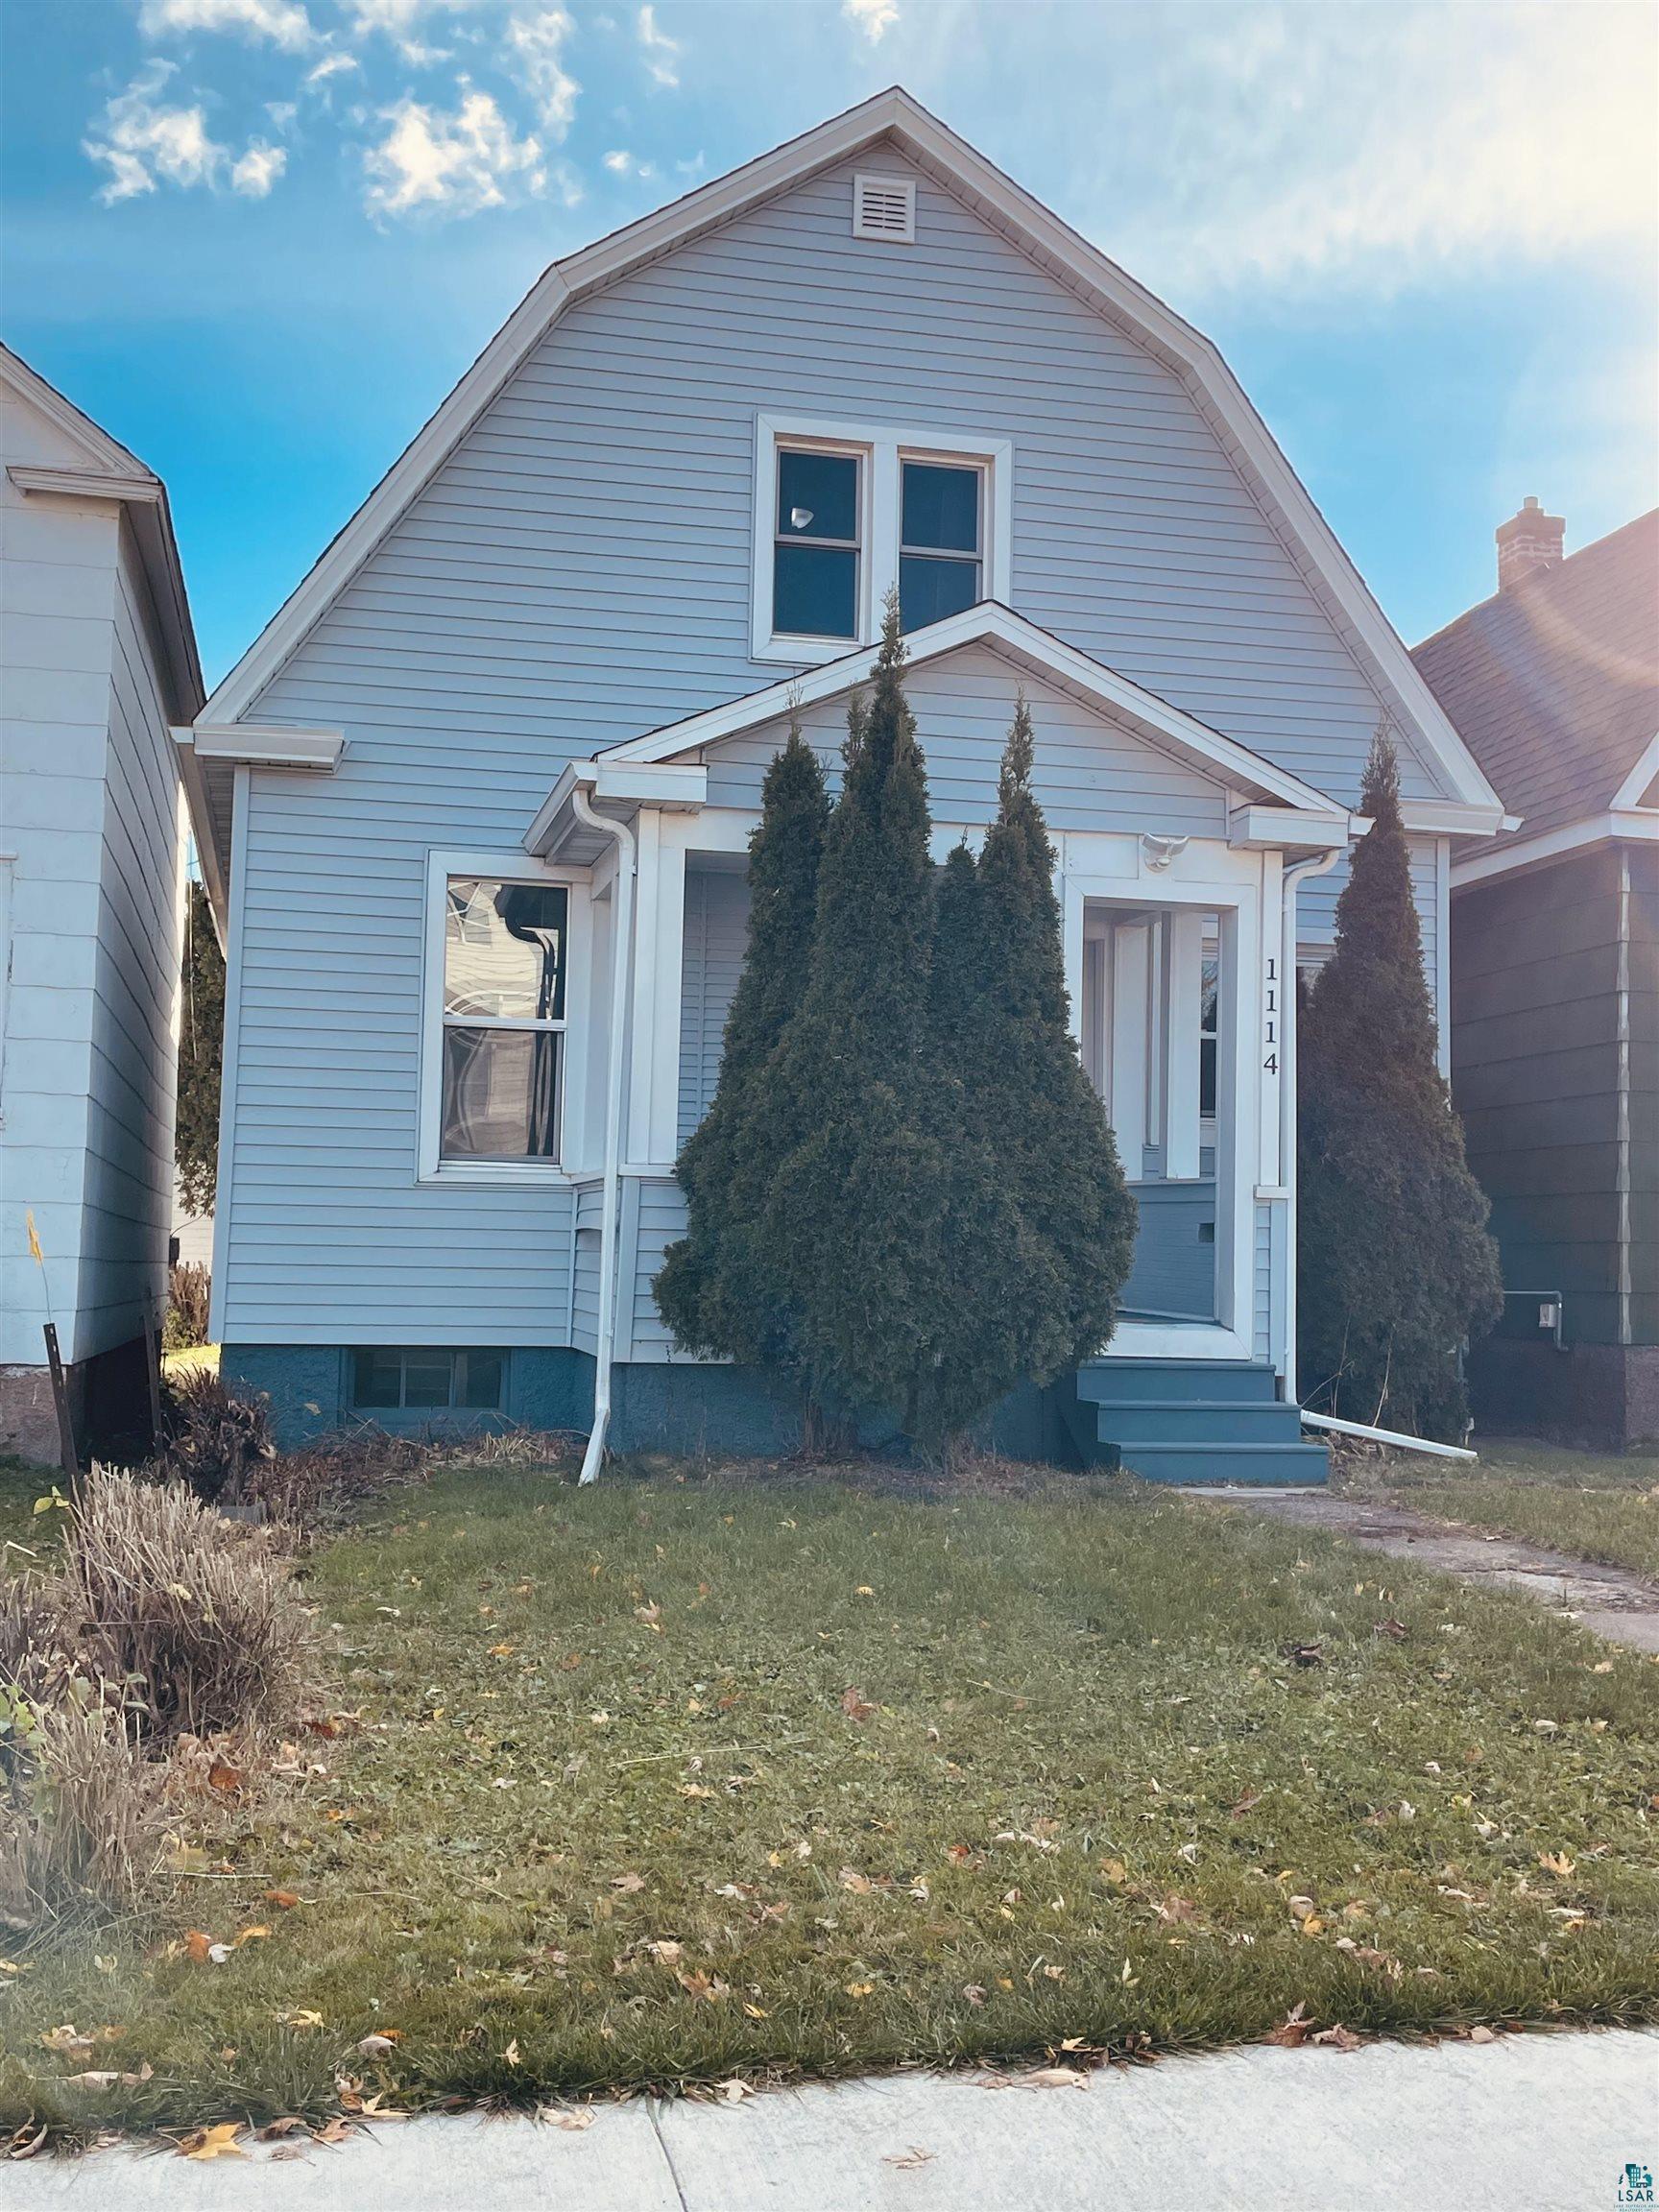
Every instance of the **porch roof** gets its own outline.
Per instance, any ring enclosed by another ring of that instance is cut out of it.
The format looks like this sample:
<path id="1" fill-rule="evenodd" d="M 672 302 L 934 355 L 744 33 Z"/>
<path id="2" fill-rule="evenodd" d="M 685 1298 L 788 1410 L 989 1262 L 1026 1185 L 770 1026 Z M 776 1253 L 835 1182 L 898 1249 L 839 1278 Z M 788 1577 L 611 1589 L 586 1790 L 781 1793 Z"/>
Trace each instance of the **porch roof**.
<path id="1" fill-rule="evenodd" d="M 1335 800 L 996 601 L 986 601 L 909 634 L 905 640 L 908 663 L 919 666 L 969 646 L 985 646 L 1020 672 L 1055 686 L 1128 730 L 1143 741 L 1222 784 L 1240 801 L 1263 802 L 1328 824 L 1337 818 L 1345 840 L 1349 812 Z M 794 702 L 805 708 L 852 692 L 870 680 L 878 649 L 870 645 L 755 692 L 605 750 L 597 758 L 601 765 L 665 763 L 699 757 L 707 748 L 787 715 Z"/>

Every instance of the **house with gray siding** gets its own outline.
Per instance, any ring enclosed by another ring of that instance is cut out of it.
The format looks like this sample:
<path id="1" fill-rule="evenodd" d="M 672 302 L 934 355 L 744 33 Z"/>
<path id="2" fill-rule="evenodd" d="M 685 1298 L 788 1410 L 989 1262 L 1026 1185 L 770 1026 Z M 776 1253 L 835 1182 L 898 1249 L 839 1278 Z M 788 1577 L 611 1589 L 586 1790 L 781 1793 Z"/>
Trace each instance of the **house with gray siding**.
<path id="1" fill-rule="evenodd" d="M 1619 1446 L 1659 1441 L 1659 510 L 1566 557 L 1563 521 L 1530 500 L 1498 531 L 1499 591 L 1415 649 L 1417 663 L 1518 824 L 1480 845 L 1455 848 L 1451 876 L 1452 1080 L 1473 1166 L 1490 1196 L 1506 1287 L 1503 1323 L 1473 1356 L 1470 1380 L 1477 1412 L 1493 1426 Z"/>
<path id="2" fill-rule="evenodd" d="M 1225 1445 L 1243 1475 L 1303 1470 L 1294 1378 L 1294 972 L 1328 945 L 1365 755 L 1380 725 L 1398 744 L 1431 987 L 1443 1004 L 1451 841 L 1495 831 L 1503 808 L 1236 380 L 1209 342 L 901 90 L 888 91 L 550 268 L 180 738 L 226 926 L 229 973 L 212 1320 L 228 1374 L 268 1394 L 287 1436 L 365 1415 L 389 1424 L 493 1417 L 593 1428 L 618 1447 L 787 1448 L 794 1419 L 755 1375 L 682 1356 L 657 1313 L 651 1281 L 685 1216 L 673 1162 L 710 1099 L 746 928 L 746 847 L 792 697 L 830 773 L 895 582 L 941 854 L 994 813 L 998 757 L 1021 689 L 1036 724 L 1036 783 L 1056 846 L 1074 1026 L 1141 1197 L 1142 1239 L 1118 1331 L 1080 1376 L 1009 1414 L 1021 1449 L 1112 1457 L 1175 1476 Z"/>
<path id="3" fill-rule="evenodd" d="M 42 1333 L 48 1318 L 57 1328 L 82 1449 L 130 1437 L 150 1420 L 144 1346 L 164 1300 L 173 1180 L 173 1129 L 185 830 L 176 727 L 194 718 L 204 695 L 180 562 L 161 481 L 14 354 L 0 347 L 0 1449 L 55 1460 L 60 1447 Z M 30 1217 L 42 1258 L 31 1254 Z"/>

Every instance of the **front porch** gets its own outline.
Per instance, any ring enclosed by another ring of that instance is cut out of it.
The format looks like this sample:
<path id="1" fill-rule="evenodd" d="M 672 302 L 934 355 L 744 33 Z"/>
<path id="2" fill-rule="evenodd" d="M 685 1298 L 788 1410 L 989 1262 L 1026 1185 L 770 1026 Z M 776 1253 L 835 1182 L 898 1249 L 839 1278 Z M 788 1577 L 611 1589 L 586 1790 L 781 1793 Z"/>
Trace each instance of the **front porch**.
<path id="1" fill-rule="evenodd" d="M 977 610 L 979 628 L 943 645 L 927 632 L 917 637 L 917 712 L 935 793 L 934 854 L 981 836 L 994 793 L 994 761 L 1018 687 L 1031 698 L 1042 773 L 1065 788 L 1044 798 L 1054 841 L 1072 1022 L 1086 1067 L 1102 1095 L 1142 1215 L 1119 1328 L 1096 1359 L 1056 1392 L 1046 1422 L 1087 1465 L 1122 1462 L 1169 1479 L 1319 1479 L 1324 1448 L 1302 1444 L 1294 1399 L 1292 1041 L 1295 879 L 1346 844 L 1350 817 L 1304 786 L 1093 664 L 1056 669 L 1057 648 L 998 610 Z M 687 1366 L 657 1310 L 650 1286 L 685 1215 L 672 1163 L 713 1096 L 725 1020 L 743 959 L 747 913 L 746 854 L 764 771 L 785 730 L 786 700 L 771 693 L 566 769 L 525 840 L 536 856 L 590 871 L 592 973 L 587 995 L 603 1033 L 588 1075 L 589 1124 L 614 1127 L 613 1159 L 578 1176 L 571 1291 L 573 1347 L 619 1366 Z M 832 763 L 854 672 L 817 671 L 801 710 L 808 738 Z M 966 694 L 984 734 L 961 730 Z"/>

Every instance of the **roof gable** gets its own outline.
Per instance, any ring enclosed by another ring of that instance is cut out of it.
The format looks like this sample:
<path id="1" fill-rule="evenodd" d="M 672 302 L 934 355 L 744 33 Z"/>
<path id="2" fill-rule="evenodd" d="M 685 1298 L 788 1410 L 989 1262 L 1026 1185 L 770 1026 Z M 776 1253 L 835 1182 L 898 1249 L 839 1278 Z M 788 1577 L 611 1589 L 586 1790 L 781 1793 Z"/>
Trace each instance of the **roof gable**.
<path id="1" fill-rule="evenodd" d="M 1327 795 L 995 602 L 983 603 L 911 634 L 905 640 L 910 669 L 925 668 L 973 648 L 987 648 L 1019 678 L 1050 685 L 1115 724 L 1142 744 L 1228 791 L 1289 807 L 1329 814 L 1346 811 Z M 794 703 L 804 709 L 848 697 L 870 679 L 878 649 L 868 647 L 676 724 L 604 751 L 605 762 L 678 762 L 785 718 Z"/>
<path id="2" fill-rule="evenodd" d="M 1496 808 L 1493 794 L 1412 666 L 1408 656 L 1214 347 L 903 92 L 895 87 L 550 268 L 207 704 L 206 719 L 221 724 L 242 717 L 569 305 L 883 139 L 1062 284 L 1168 368 L 1188 390 L 1321 607 L 1410 739 L 1436 767 L 1453 800 Z"/>

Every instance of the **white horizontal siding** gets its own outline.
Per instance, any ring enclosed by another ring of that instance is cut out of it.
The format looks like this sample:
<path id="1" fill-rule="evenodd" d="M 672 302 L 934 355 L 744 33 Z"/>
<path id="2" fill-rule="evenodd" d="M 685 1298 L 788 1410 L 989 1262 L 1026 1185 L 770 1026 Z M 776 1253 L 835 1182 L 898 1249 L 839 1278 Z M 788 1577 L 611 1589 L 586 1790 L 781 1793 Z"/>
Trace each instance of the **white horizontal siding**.
<path id="1" fill-rule="evenodd" d="M 1268 1204 L 1257 1202 L 1254 1213 L 1252 1352 L 1258 1361 L 1272 1358 L 1273 1347 L 1274 1280 L 1274 1246 L 1272 1210 Z"/>
<path id="2" fill-rule="evenodd" d="M 974 645 L 923 665 L 911 674 L 907 687 L 926 760 L 930 808 L 936 821 L 981 825 L 996 814 L 999 761 L 1022 685 L 1031 709 L 1035 738 L 1033 786 L 1054 832 L 1106 830 L 1225 836 L 1226 796 L 1216 783 L 1106 720 L 1058 688 L 1019 675 L 996 652 Z M 710 805 L 757 809 L 762 777 L 787 733 L 781 720 L 711 748 L 708 755 Z M 846 726 L 845 700 L 813 706 L 803 717 L 803 732 L 829 767 L 836 786 Z"/>
<path id="3" fill-rule="evenodd" d="M 631 1272 L 624 1284 L 623 1296 L 627 1300 L 631 1283 L 631 1339 L 629 1356 L 635 1360 L 661 1363 L 681 1357 L 656 1305 L 652 1287 L 667 1245 L 685 1234 L 686 1214 L 684 1193 L 673 1180 L 641 1178 L 634 1183 L 634 1230 Z"/>
<path id="4" fill-rule="evenodd" d="M 733 871 L 689 869 L 686 876 L 681 1036 L 678 1139 L 682 1146 L 708 1112 L 717 1086 L 726 1022 L 743 964 L 746 948 L 749 902 L 747 878 Z"/>

